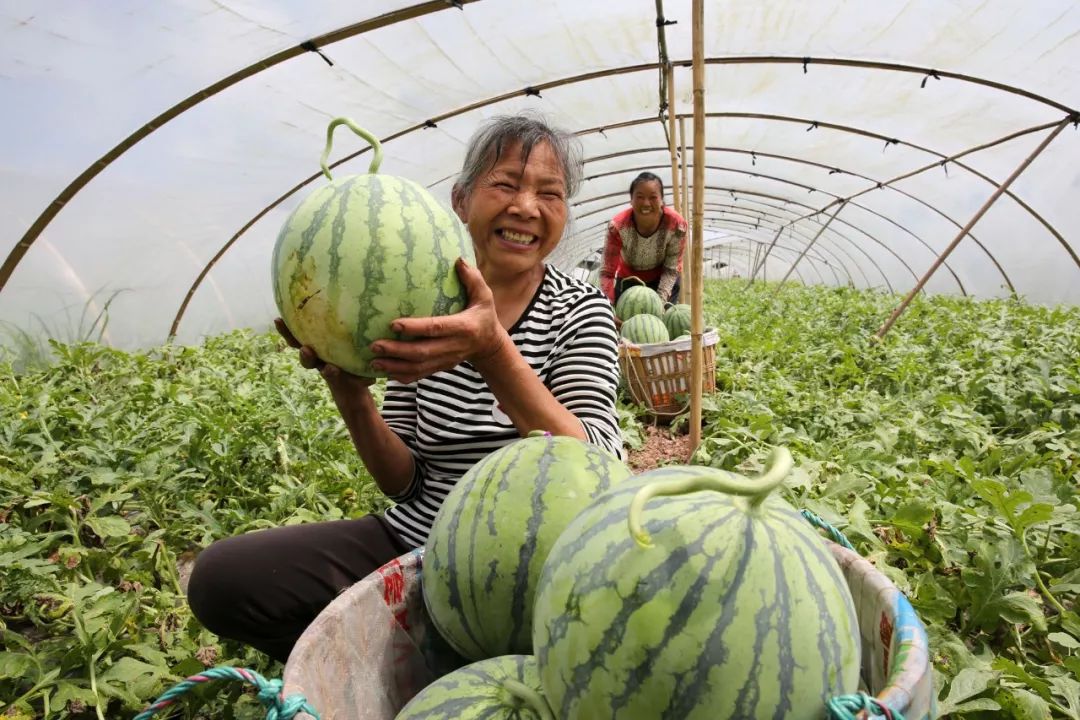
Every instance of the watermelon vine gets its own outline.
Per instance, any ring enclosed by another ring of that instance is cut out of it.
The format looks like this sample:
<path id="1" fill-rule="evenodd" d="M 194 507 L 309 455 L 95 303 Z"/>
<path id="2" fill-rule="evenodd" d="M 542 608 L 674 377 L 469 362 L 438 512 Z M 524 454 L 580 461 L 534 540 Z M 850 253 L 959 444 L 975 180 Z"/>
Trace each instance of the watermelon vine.
<path id="1" fill-rule="evenodd" d="M 349 118 L 340 117 L 335 119 L 328 125 L 324 150 L 320 159 L 320 166 L 325 177 L 329 180 L 333 180 L 327 161 L 332 148 L 334 130 L 341 125 L 345 125 L 370 144 L 373 150 L 373 156 L 368 170 L 369 174 L 377 173 L 382 161 L 382 149 L 380 141 L 372 134 L 359 126 Z"/>
<path id="2" fill-rule="evenodd" d="M 790 451 L 783 447 L 777 447 L 771 452 L 765 471 L 756 478 L 751 479 L 723 471 L 679 480 L 661 481 L 650 483 L 639 490 L 631 502 L 628 515 L 628 525 L 631 534 L 640 547 L 652 547 L 651 536 L 642 526 L 641 517 L 646 503 L 654 497 L 680 495 L 703 490 L 708 490 L 748 497 L 751 512 L 757 508 L 783 480 L 791 470 L 793 463 Z"/>

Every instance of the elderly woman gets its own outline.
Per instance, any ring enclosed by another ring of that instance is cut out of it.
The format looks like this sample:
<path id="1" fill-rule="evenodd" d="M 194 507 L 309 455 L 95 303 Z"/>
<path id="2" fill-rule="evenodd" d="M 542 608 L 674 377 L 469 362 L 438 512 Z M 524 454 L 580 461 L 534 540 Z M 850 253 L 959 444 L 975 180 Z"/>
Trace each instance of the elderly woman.
<path id="1" fill-rule="evenodd" d="M 214 543 L 199 556 L 190 580 L 188 596 L 193 612 L 210 631 L 245 642 L 283 662 L 303 630 L 338 593 L 395 557 L 425 543 L 435 515 L 456 480 L 485 455 L 536 429 L 592 442 L 622 457 L 621 437 L 615 413 L 617 340 L 611 307 L 599 291 L 543 262 L 562 238 L 568 215 L 568 202 L 580 182 L 580 155 L 572 137 L 528 116 L 497 117 L 473 135 L 451 201 L 474 241 L 477 268 L 459 260 L 457 270 L 470 295 L 467 308 L 454 316 L 398 319 L 399 331 L 415 339 L 405 342 L 379 340 L 372 348 L 389 377 L 381 410 L 368 390 L 371 382 L 321 362 L 309 347 L 299 347 L 301 365 L 320 370 L 362 460 L 381 490 L 397 503 L 383 515 L 258 531 Z M 279 320 L 277 328 L 295 348 L 300 346 Z"/>
<path id="2" fill-rule="evenodd" d="M 687 223 L 679 213 L 664 204 L 663 182 L 656 174 L 642 171 L 630 184 L 630 206 L 615 216 L 608 225 L 601 270 L 599 275 L 601 289 L 612 304 L 616 303 L 625 286 L 634 283 L 624 283 L 627 278 L 634 277 L 658 292 L 663 301 L 675 303 L 679 302 L 681 269 L 687 233 Z"/>

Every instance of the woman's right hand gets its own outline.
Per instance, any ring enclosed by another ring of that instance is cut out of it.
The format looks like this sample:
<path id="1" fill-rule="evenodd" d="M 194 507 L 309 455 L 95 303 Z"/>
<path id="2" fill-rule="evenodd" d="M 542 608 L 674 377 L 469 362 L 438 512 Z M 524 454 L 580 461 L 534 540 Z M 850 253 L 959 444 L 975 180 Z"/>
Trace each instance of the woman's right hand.
<path id="1" fill-rule="evenodd" d="M 311 346 L 302 345 L 293 335 L 281 318 L 275 318 L 274 323 L 278 332 L 289 346 L 299 350 L 300 363 L 304 368 L 318 370 L 330 389 L 336 403 L 340 409 L 344 410 L 343 403 L 347 404 L 349 400 L 359 394 L 366 393 L 368 387 L 374 383 L 375 379 L 362 377 L 346 372 L 339 367 L 322 361 Z"/>

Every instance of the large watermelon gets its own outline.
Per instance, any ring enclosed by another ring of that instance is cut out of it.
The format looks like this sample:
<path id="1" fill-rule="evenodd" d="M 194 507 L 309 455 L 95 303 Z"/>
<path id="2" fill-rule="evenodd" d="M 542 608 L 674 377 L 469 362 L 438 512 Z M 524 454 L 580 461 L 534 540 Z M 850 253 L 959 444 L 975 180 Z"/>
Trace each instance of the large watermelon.
<path id="1" fill-rule="evenodd" d="M 621 324 L 620 335 L 635 344 L 643 344 L 663 342 L 667 342 L 670 338 L 664 323 L 659 317 L 649 314 L 643 314 L 634 316 Z"/>
<path id="2" fill-rule="evenodd" d="M 672 304 L 664 312 L 662 319 L 666 327 L 671 338 L 676 338 L 691 331 L 691 309 L 689 304 Z"/>
<path id="3" fill-rule="evenodd" d="M 378 162 L 373 162 L 369 174 L 341 177 L 309 194 L 286 220 L 279 233 L 273 253 L 272 278 L 275 303 L 288 329 L 301 343 L 311 346 L 321 359 L 365 378 L 386 375 L 369 368 L 373 357 L 369 347 L 376 339 L 399 338 L 389 327 L 396 318 L 444 315 L 461 311 L 469 300 L 453 266 L 459 255 L 474 263 L 471 238 L 459 218 L 419 185 L 405 178 L 376 174 Z M 378 160 L 378 141 L 365 134 L 375 147 Z"/>
<path id="4" fill-rule="evenodd" d="M 567 527 L 550 553 L 541 578 L 534 619 L 534 644 L 545 694 L 557 716 L 564 720 L 605 717 L 618 720 L 739 718 L 746 720 L 822 720 L 828 698 L 858 691 L 861 645 L 854 605 L 843 574 L 820 536 L 786 501 L 771 493 L 792 466 L 787 450 L 778 450 L 767 473 L 756 481 L 706 467 L 671 466 L 644 473 L 598 498 Z"/>
<path id="5" fill-rule="evenodd" d="M 599 447 L 573 438 L 537 434 L 514 442 L 486 456 L 457 481 L 437 513 L 425 549 L 423 595 L 430 619 L 446 640 L 465 658 L 473 660 L 507 654 L 532 652 L 532 614 L 537 580 L 548 552 L 565 526 L 594 498 L 631 475 L 623 463 Z"/>
<path id="6" fill-rule="evenodd" d="M 628 288 L 624 286 L 624 289 L 615 305 L 615 315 L 624 322 L 637 315 L 646 314 L 661 317 L 663 313 L 663 303 L 659 295 L 653 290 L 645 285 L 637 278 L 627 278 L 626 282 L 630 280 L 637 280 L 639 284 Z"/>
<path id="7" fill-rule="evenodd" d="M 536 662 L 533 656 L 513 655 L 482 660 L 449 673 L 427 686 L 408 703 L 396 716 L 396 720 L 549 720 L 553 717 L 542 696 Z"/>

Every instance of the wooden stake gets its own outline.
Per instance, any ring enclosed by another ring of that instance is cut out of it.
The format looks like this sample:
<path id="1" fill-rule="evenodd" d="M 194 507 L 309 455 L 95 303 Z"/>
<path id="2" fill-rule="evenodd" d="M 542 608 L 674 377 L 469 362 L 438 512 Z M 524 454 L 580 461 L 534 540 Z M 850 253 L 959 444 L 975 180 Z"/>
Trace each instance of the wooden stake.
<path id="1" fill-rule="evenodd" d="M 687 179 L 687 166 L 685 117 L 679 117 L 681 154 L 682 202 L 676 209 L 683 218 L 687 220 L 689 225 L 690 219 L 688 209 L 691 194 Z M 690 269 L 695 263 L 693 252 L 692 242 L 687 238 L 683 261 L 683 268 L 682 272 L 680 298 L 684 302 L 693 295 L 693 287 Z"/>
<path id="2" fill-rule="evenodd" d="M 682 185 L 684 189 L 682 206 L 679 209 L 680 214 L 686 219 L 689 214 L 689 189 L 687 180 L 688 166 L 686 148 L 685 116 L 679 118 L 680 124 L 681 161 Z"/>
<path id="3" fill-rule="evenodd" d="M 1021 164 L 995 191 L 981 208 L 939 256 L 924 275 L 875 334 L 878 339 L 883 338 L 900 316 L 961 241 L 1001 195 L 1005 192 L 1015 179 L 1032 163 L 1073 119 L 1069 117 L 1061 121 L 1057 126 Z"/>
<path id="4" fill-rule="evenodd" d="M 694 132 L 693 211 L 691 255 L 695 260 L 702 256 L 703 236 L 704 192 L 706 157 L 704 90 L 704 0 L 692 0 L 693 127 Z M 693 262 L 690 267 L 691 283 L 693 290 L 691 297 L 691 373 L 690 454 L 695 453 L 701 442 L 703 349 L 702 344 L 702 267 L 700 262 Z"/>

